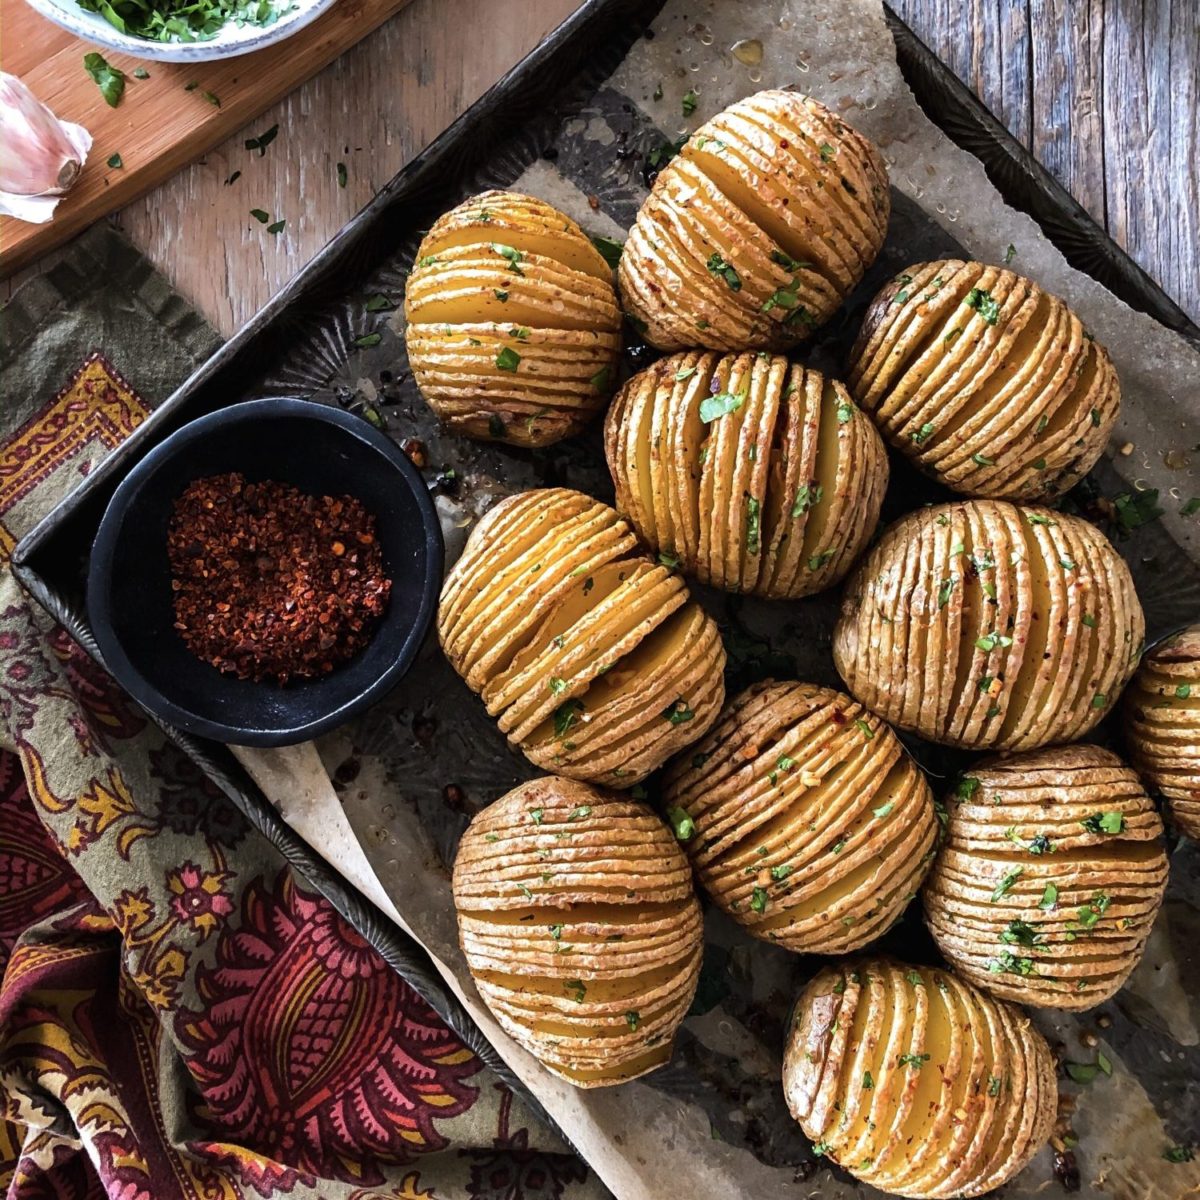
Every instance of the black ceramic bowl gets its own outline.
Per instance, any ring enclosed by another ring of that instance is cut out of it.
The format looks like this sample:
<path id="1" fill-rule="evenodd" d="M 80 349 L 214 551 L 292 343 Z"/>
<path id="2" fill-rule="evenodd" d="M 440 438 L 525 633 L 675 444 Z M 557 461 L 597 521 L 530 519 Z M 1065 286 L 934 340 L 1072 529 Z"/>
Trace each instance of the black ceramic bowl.
<path id="1" fill-rule="evenodd" d="M 107 668 L 135 699 L 161 720 L 190 733 L 238 745 L 271 746 L 302 742 L 338 725 L 379 699 L 401 678 L 418 652 L 435 611 L 443 567 L 443 543 L 435 509 L 421 476 L 398 447 L 358 416 L 307 401 L 287 398 L 243 402 L 198 419 L 175 432 L 145 456 L 118 487 L 104 515 L 91 553 L 87 587 L 87 613 Z M 236 679 L 194 657 L 176 631 L 165 536 L 175 500 L 193 479 L 236 471 L 251 481 L 274 480 L 291 484 L 309 494 L 354 495 L 376 519 L 376 530 L 392 589 L 389 604 L 367 647 L 323 677 L 292 682 L 285 687 Z"/>

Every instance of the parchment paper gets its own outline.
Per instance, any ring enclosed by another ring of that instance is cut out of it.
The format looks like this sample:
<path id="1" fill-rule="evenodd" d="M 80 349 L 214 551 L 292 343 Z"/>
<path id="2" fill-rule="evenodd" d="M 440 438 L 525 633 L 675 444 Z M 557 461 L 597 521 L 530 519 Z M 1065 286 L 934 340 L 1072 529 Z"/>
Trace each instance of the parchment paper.
<path id="1" fill-rule="evenodd" d="M 715 908 L 706 914 L 708 943 L 699 995 L 668 1068 L 622 1087 L 583 1093 L 550 1076 L 501 1032 L 477 998 L 457 946 L 448 875 L 458 837 L 472 813 L 535 771 L 507 748 L 482 709 L 431 644 L 392 698 L 317 746 L 328 776 L 303 757 L 273 763 L 269 754 L 241 752 L 271 797 L 348 876 L 387 905 L 427 947 L 455 993 L 617 1196 L 625 1200 L 679 1196 L 755 1200 L 876 1195 L 818 1157 L 785 1111 L 779 1082 L 784 1022 L 793 997 L 820 963 L 747 938 Z M 654 23 L 654 38 L 640 41 L 582 114 L 566 120 L 552 160 L 532 163 L 517 179 L 481 177 L 478 185 L 511 184 L 561 205 L 591 232 L 621 237 L 646 191 L 640 173 L 644 148 L 677 137 L 737 98 L 764 87 L 796 85 L 839 110 L 883 148 L 891 174 L 895 210 L 884 255 L 841 315 L 803 357 L 837 374 L 863 308 L 881 282 L 913 261 L 961 250 L 996 263 L 1014 246 L 1013 267 L 1067 299 L 1116 360 L 1124 395 L 1123 413 L 1099 479 L 1103 490 L 1159 487 L 1166 516 L 1121 546 L 1135 573 L 1153 637 L 1200 615 L 1197 525 L 1177 510 L 1200 488 L 1193 465 L 1200 440 L 1200 357 L 1185 342 L 1068 266 L 1030 219 L 1006 207 L 975 159 L 953 146 L 923 115 L 900 76 L 878 0 L 671 0 Z M 1196 1141 L 1200 1126 L 1200 981 L 1195 948 L 1200 930 L 1200 853 L 1188 843 L 1172 854 L 1172 888 L 1142 964 L 1116 1001 L 1080 1018 L 1037 1013 L 1036 1022 L 1072 1061 L 1095 1061 L 1095 1036 L 1115 1070 L 1085 1088 L 1066 1082 L 1084 1196 L 1175 1200 L 1200 1188 L 1200 1163 L 1167 1163 L 1165 1148 Z M 554 481 L 611 496 L 596 433 L 534 455 L 466 444 L 437 430 L 409 384 L 398 384 L 399 406 L 381 410 L 393 435 L 417 434 L 426 442 L 431 463 L 453 465 L 466 482 L 458 498 L 439 498 L 452 561 L 472 520 L 501 494 Z M 791 606 L 701 596 L 720 619 L 732 662 L 730 689 L 771 673 L 838 685 L 828 648 L 837 593 Z M 397 312 L 385 342 L 312 391 L 319 399 L 349 392 L 371 405 L 390 387 L 402 354 L 402 317 Z M 1060 1193 L 1046 1149 L 1004 1193 L 1014 1199 Z M 936 958 L 914 910 L 883 947 L 912 960 Z M 894 458 L 888 517 L 923 502 L 930 490 Z M 378 881 L 365 879 L 362 858 L 336 846 L 346 820 L 357 833 Z M 953 757 L 917 748 L 937 791 Z M 406 262 L 382 264 L 374 284 L 399 294 Z M 680 100 L 691 89 L 699 97 L 695 115 L 683 120 Z M 345 811 L 331 812 L 329 777 Z"/>

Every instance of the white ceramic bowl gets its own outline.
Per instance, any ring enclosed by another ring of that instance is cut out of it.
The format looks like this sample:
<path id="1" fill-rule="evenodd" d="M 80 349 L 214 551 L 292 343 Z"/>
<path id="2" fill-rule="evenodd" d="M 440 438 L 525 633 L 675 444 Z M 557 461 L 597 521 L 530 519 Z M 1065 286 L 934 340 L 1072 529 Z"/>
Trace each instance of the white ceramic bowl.
<path id="1" fill-rule="evenodd" d="M 193 63 L 228 58 L 251 52 L 281 41 L 310 23 L 334 4 L 337 0 L 290 0 L 279 0 L 279 6 L 288 8 L 274 23 L 264 26 L 230 22 L 212 39 L 193 42 L 157 42 L 122 33 L 101 15 L 84 9 L 74 0 L 26 0 L 30 5 L 43 16 L 85 41 L 139 58 L 164 62 Z"/>

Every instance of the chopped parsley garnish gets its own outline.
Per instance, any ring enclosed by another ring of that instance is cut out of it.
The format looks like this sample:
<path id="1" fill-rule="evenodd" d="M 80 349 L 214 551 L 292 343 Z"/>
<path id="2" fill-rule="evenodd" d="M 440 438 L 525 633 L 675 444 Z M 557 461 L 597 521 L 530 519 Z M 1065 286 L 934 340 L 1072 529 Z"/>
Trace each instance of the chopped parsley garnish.
<path id="1" fill-rule="evenodd" d="M 495 360 L 495 365 L 502 370 L 512 372 L 516 371 L 521 360 L 521 356 L 514 350 L 511 347 L 505 346 L 498 353 Z"/>
<path id="2" fill-rule="evenodd" d="M 741 278 L 736 269 L 730 264 L 718 253 L 714 252 L 707 261 L 706 265 L 709 272 L 722 279 L 732 291 L 740 291 L 742 284 Z"/>
<path id="3" fill-rule="evenodd" d="M 970 801 L 982 784 L 979 779 L 974 777 L 962 777 L 959 781 L 956 787 L 955 794 L 959 800 Z"/>
<path id="4" fill-rule="evenodd" d="M 1181 506 L 1178 513 L 1183 516 L 1190 516 L 1200 510 L 1200 497 L 1192 497 Z"/>
<path id="5" fill-rule="evenodd" d="M 790 514 L 795 519 L 820 502 L 823 491 L 822 485 L 815 483 L 802 485 L 798 490 Z"/>
<path id="6" fill-rule="evenodd" d="M 890 801 L 879 807 L 872 810 L 873 814 L 876 819 L 884 819 L 889 816 L 894 809 L 895 805 L 895 801 Z"/>
<path id="7" fill-rule="evenodd" d="M 693 720 L 695 715 L 688 705 L 685 699 L 679 698 L 661 712 L 662 717 L 675 726 Z"/>
<path id="8" fill-rule="evenodd" d="M 990 961 L 988 965 L 989 973 L 1007 973 L 1025 976 L 1036 974 L 1034 962 L 1031 958 L 1016 956 L 1010 951 L 1005 951 L 999 957 Z"/>
<path id="9" fill-rule="evenodd" d="M 865 1071 L 862 1080 L 862 1086 L 863 1090 L 872 1090 L 874 1087 L 874 1083 L 872 1075 L 870 1071 Z"/>
<path id="10" fill-rule="evenodd" d="M 92 51 L 84 56 L 83 61 L 86 72 L 98 86 L 105 101 L 111 107 L 118 106 L 124 94 L 126 75 L 118 68 L 111 66 L 101 54 Z"/>
<path id="11" fill-rule="evenodd" d="M 1035 526 L 1055 527 L 1057 523 L 1054 519 L 1044 514 L 1029 511 L 1026 515 L 1029 524 Z"/>
<path id="12" fill-rule="evenodd" d="M 839 424 L 846 424 L 853 418 L 855 407 L 850 401 L 842 400 L 837 403 L 836 410 L 837 419 Z"/>
<path id="13" fill-rule="evenodd" d="M 676 555 L 664 551 L 659 553 L 657 557 L 660 564 L 669 569 L 677 569 L 680 565 L 680 560 Z"/>
<path id="14" fill-rule="evenodd" d="M 225 181 L 225 186 L 229 186 L 236 182 L 241 177 L 242 173 L 240 170 L 235 170 L 229 175 Z"/>
<path id="15" fill-rule="evenodd" d="M 1001 1087 L 1001 1081 L 1000 1077 L 989 1074 L 987 1084 L 987 1094 L 991 1097 L 995 1097 L 999 1095 Z"/>
<path id="16" fill-rule="evenodd" d="M 972 461 L 978 465 L 985 466 L 995 465 L 995 460 L 980 453 L 976 453 L 972 455 Z"/>
<path id="17" fill-rule="evenodd" d="M 1166 1161 L 1177 1164 L 1194 1161 L 1194 1152 L 1191 1146 L 1183 1145 L 1176 1145 L 1170 1147 L 1163 1151 L 1162 1157 Z"/>
<path id="18" fill-rule="evenodd" d="M 997 324 L 1000 311 L 1000 305 L 988 291 L 976 287 L 971 289 L 964 302 L 966 306 L 979 312 L 981 316 L 988 324 L 993 326 Z"/>
<path id="19" fill-rule="evenodd" d="M 760 503 L 755 497 L 747 495 L 746 542 L 747 553 L 758 554 L 760 549 Z"/>
<path id="20" fill-rule="evenodd" d="M 755 887 L 752 892 L 750 904 L 751 909 L 760 914 L 764 912 L 768 901 L 768 896 L 766 890 L 761 887 Z"/>
<path id="21" fill-rule="evenodd" d="M 740 409 L 745 400 L 748 393 L 748 387 L 737 393 L 723 392 L 708 396 L 701 403 L 699 409 L 699 415 L 702 422 L 707 424 L 725 415 L 736 411 Z"/>
<path id="22" fill-rule="evenodd" d="M 1013 867 L 997 883 L 991 895 L 992 903 L 998 902 L 1004 895 L 1008 893 L 1023 873 L 1023 867 Z"/>
<path id="23" fill-rule="evenodd" d="M 578 714 L 582 712 L 584 708 L 583 702 L 577 698 L 570 698 L 556 709 L 554 715 L 554 729 L 556 737 L 562 739 L 578 719 Z"/>
<path id="24" fill-rule="evenodd" d="M 357 337 L 354 341 L 354 346 L 361 348 L 368 348 L 379 344 L 382 339 L 382 334 L 379 332 L 374 332 Z M 277 232 L 270 226 L 268 226 L 268 231 Z"/>
<path id="25" fill-rule="evenodd" d="M 1177 698 L 1182 699 L 1189 699 L 1191 692 L 1190 684 L 1183 683 L 1176 686 L 1174 693 Z"/>
<path id="26" fill-rule="evenodd" d="M 631 1032 L 636 1032 L 640 1023 L 640 1015 L 638 1011 L 634 1010 L 628 1010 L 625 1014 L 627 1024 Z"/>
<path id="27" fill-rule="evenodd" d="M 267 227 L 267 232 L 274 235 L 278 235 L 286 226 L 286 219 L 281 219 L 271 223 Z M 382 336 L 377 334 L 377 338 Z"/>
<path id="28" fill-rule="evenodd" d="M 1078 910 L 1078 915 L 1074 924 L 1079 928 L 1085 931 L 1091 931 L 1107 910 L 1111 903 L 1110 897 L 1102 892 L 1097 892 L 1089 902 Z"/>
<path id="29" fill-rule="evenodd" d="M 1013 643 L 1013 638 L 999 634 L 994 631 L 975 640 L 976 647 L 985 652 L 990 652 L 998 647 L 1010 647 Z"/>
<path id="30" fill-rule="evenodd" d="M 576 1003 L 582 1003 L 586 995 L 586 986 L 580 979 L 571 979 L 564 981 L 564 988 Z"/>
<path id="31" fill-rule="evenodd" d="M 507 260 L 510 271 L 520 276 L 524 274 L 518 264 L 524 260 L 524 255 L 518 250 L 511 246 L 500 243 L 491 243 L 491 248 L 498 254 Z"/>
<path id="32" fill-rule="evenodd" d="M 770 868 L 770 876 L 773 881 L 780 882 L 787 878 L 794 868 L 789 864 L 785 863 Z"/>
<path id="33" fill-rule="evenodd" d="M 111 168 L 118 169 L 124 166 L 120 152 L 114 152 L 107 160 L 107 165 Z"/>
<path id="34" fill-rule="evenodd" d="M 687 117 L 693 114 L 697 106 L 698 101 L 698 97 L 693 89 L 689 89 L 682 98 L 681 103 L 681 108 L 683 116 Z"/>
<path id="35" fill-rule="evenodd" d="M 279 125 L 275 124 L 257 136 L 244 140 L 244 148 L 249 151 L 258 150 L 260 157 L 264 156 L 266 149 L 278 136 Z"/>
<path id="36" fill-rule="evenodd" d="M 534 824 L 539 826 L 542 824 L 544 813 L 544 808 L 539 807 L 530 810 L 530 819 Z"/>
<path id="37" fill-rule="evenodd" d="M 1157 489 L 1147 489 L 1131 493 L 1122 493 L 1114 497 L 1113 502 L 1118 527 L 1122 533 L 1128 533 L 1157 519 L 1164 511 L 1158 504 L 1159 493 Z"/>
<path id="38" fill-rule="evenodd" d="M 1014 245 L 1010 243 L 1007 247 L 1004 260 L 1005 265 L 1011 264 L 1016 254 L 1016 249 Z"/>
<path id="39" fill-rule="evenodd" d="M 1018 944 L 1031 947 L 1044 940 L 1043 935 L 1037 933 L 1029 923 L 1022 920 L 1012 920 L 1000 934 L 1000 940 L 1007 944 Z"/>
<path id="40" fill-rule="evenodd" d="M 834 156 L 835 152 L 834 147 L 827 143 L 822 143 L 819 147 L 819 151 L 821 159 L 827 162 Z"/>
<path id="41" fill-rule="evenodd" d="M 1095 834 L 1120 834 L 1124 828 L 1124 818 L 1122 813 L 1114 811 L 1099 813 L 1094 813 L 1083 819 L 1080 823 L 1088 832 Z"/>
<path id="42" fill-rule="evenodd" d="M 954 576 L 950 576 L 942 581 L 940 585 L 937 598 L 939 610 L 945 607 L 948 603 L 955 586 L 956 580 Z"/>
<path id="43" fill-rule="evenodd" d="M 924 1063 L 930 1060 L 931 1056 L 929 1053 L 907 1053 L 899 1055 L 898 1062 L 899 1066 L 909 1066 L 920 1070 Z"/>
<path id="44" fill-rule="evenodd" d="M 855 720 L 855 725 L 862 733 L 865 740 L 872 740 L 874 736 L 874 732 L 865 719 L 860 718 Z"/>
<path id="45" fill-rule="evenodd" d="M 808 559 L 807 566 L 810 571 L 817 571 L 836 555 L 837 551 L 837 547 L 833 547 L 813 555 Z"/>
<path id="46" fill-rule="evenodd" d="M 572 822 L 585 819 L 592 814 L 592 807 L 588 805 L 583 805 L 577 807 L 570 812 L 567 817 L 567 822 Z"/>
<path id="47" fill-rule="evenodd" d="M 672 806 L 667 809 L 667 817 L 671 824 L 675 837 L 682 842 L 688 841 L 695 835 L 696 827 L 693 818 L 683 809 L 677 806 Z"/>
<path id="48" fill-rule="evenodd" d="M 614 239 L 602 236 L 592 236 L 590 241 L 611 268 L 616 268 L 623 248 L 623 243 Z"/>
<path id="49" fill-rule="evenodd" d="M 1056 885 L 1052 883 L 1047 883 L 1043 892 L 1042 898 L 1039 902 L 1038 907 L 1045 911 L 1050 911 L 1057 907 L 1058 890 Z"/>
<path id="50" fill-rule="evenodd" d="M 557 677 L 551 677 L 548 682 L 548 686 L 553 694 L 558 695 L 566 691 L 568 686 L 565 680 Z"/>
<path id="51" fill-rule="evenodd" d="M 676 371 L 674 378 L 675 382 L 683 382 L 690 378 L 696 374 L 697 368 L 693 367 L 681 368 Z"/>
<path id="52" fill-rule="evenodd" d="M 915 432 L 911 434 L 911 440 L 918 446 L 923 445 L 926 440 L 935 432 L 935 425 L 931 422 L 926 422 Z"/>
<path id="53" fill-rule="evenodd" d="M 610 386 L 611 368 L 606 365 L 594 374 L 589 381 L 590 385 L 595 391 L 603 393 L 608 391 Z"/>
<path id="54" fill-rule="evenodd" d="M 143 67 L 138 66 L 132 73 L 134 78 L 140 80 L 145 80 L 150 78 L 150 73 Z"/>
<path id="55" fill-rule="evenodd" d="M 348 173 L 346 165 L 343 161 L 336 164 L 336 178 L 338 187 L 343 189 L 347 186 L 348 178 Z"/>

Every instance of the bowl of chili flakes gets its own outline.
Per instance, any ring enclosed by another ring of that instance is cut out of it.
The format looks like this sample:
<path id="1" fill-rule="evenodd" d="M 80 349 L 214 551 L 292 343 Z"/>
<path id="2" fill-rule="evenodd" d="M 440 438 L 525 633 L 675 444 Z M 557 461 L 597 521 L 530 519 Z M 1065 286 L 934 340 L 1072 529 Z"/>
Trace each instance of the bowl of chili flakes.
<path id="1" fill-rule="evenodd" d="M 116 489 L 100 525 L 89 559 L 87 609 L 102 659 L 119 683 L 154 716 L 181 730 L 235 745 L 276 746 L 306 741 L 337 726 L 383 697 L 409 669 L 430 629 L 442 580 L 444 548 L 436 511 L 422 475 L 392 441 L 356 415 L 307 400 L 280 398 L 239 403 L 199 418 L 172 433 L 142 459 Z"/>

